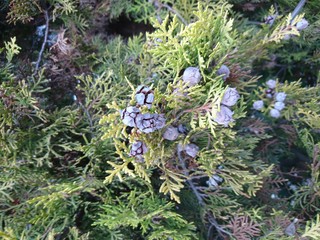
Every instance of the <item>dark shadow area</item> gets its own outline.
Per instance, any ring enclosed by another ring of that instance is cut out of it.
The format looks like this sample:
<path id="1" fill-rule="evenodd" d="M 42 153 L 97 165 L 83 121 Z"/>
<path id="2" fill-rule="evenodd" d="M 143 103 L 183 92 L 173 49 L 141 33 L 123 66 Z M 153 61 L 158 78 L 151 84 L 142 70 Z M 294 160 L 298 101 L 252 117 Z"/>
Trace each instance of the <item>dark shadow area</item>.
<path id="1" fill-rule="evenodd" d="M 131 37 L 135 35 L 139 35 L 141 33 L 149 32 L 153 32 L 154 28 L 149 24 L 139 23 L 137 23 L 123 15 L 118 18 L 118 19 L 111 22 L 110 23 L 107 30 L 108 33 L 114 35 L 120 35 L 126 38 Z"/>

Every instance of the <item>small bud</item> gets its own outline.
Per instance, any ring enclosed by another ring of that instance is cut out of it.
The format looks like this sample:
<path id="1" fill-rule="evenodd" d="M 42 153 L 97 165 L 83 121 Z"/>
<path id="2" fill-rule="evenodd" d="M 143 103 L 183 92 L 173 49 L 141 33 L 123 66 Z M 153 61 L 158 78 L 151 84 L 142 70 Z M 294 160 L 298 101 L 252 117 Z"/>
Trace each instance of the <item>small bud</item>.
<path id="1" fill-rule="evenodd" d="M 132 144 L 130 152 L 130 156 L 135 157 L 139 159 L 143 159 L 143 155 L 148 151 L 148 149 L 144 142 L 140 141 L 137 141 Z"/>
<path id="2" fill-rule="evenodd" d="M 275 91 L 273 91 L 275 90 L 270 88 L 265 91 L 267 94 L 272 94 L 273 95 Z"/>
<path id="3" fill-rule="evenodd" d="M 199 147 L 197 145 L 190 143 L 192 144 L 188 144 L 184 146 L 184 149 L 187 155 L 189 155 L 191 157 L 195 158 L 197 154 L 199 151 Z"/>
<path id="4" fill-rule="evenodd" d="M 167 140 L 173 141 L 177 139 L 179 135 L 178 129 L 176 127 L 170 126 L 165 130 L 165 132 L 163 134 L 163 138 Z"/>
<path id="5" fill-rule="evenodd" d="M 276 94 L 276 101 L 281 102 L 283 102 L 286 98 L 286 94 L 284 92 L 280 92 Z"/>
<path id="6" fill-rule="evenodd" d="M 274 96 L 270 93 L 269 93 L 267 94 L 266 95 L 267 98 L 272 98 Z"/>
<path id="7" fill-rule="evenodd" d="M 276 16 L 274 15 L 270 15 L 266 17 L 265 20 L 265 24 L 272 25 L 274 22 L 276 18 Z"/>
<path id="8" fill-rule="evenodd" d="M 294 219 L 292 223 L 289 223 L 291 224 L 287 226 L 285 230 L 285 234 L 289 236 L 294 236 L 296 234 L 296 230 L 295 223 L 299 222 L 298 221 L 298 219 Z"/>
<path id="9" fill-rule="evenodd" d="M 215 189 L 219 186 L 218 184 L 214 179 L 210 178 L 208 178 L 210 179 L 206 182 L 209 187 Z"/>
<path id="10" fill-rule="evenodd" d="M 230 88 L 228 87 L 225 92 L 222 99 L 221 103 L 227 106 L 231 106 L 235 105 L 238 100 L 239 100 L 240 96 L 238 92 L 235 88 Z"/>
<path id="11" fill-rule="evenodd" d="M 187 134 L 188 132 L 188 130 L 186 126 L 182 124 L 179 124 L 178 127 L 178 132 L 182 134 Z"/>
<path id="12" fill-rule="evenodd" d="M 276 81 L 272 79 L 271 79 L 267 81 L 266 84 L 270 89 L 274 89 L 276 86 Z"/>
<path id="13" fill-rule="evenodd" d="M 306 29 L 307 28 L 309 24 L 307 20 L 303 18 L 302 20 L 301 18 L 301 22 L 300 20 L 296 25 L 297 30 L 301 31 L 302 30 Z"/>
<path id="14" fill-rule="evenodd" d="M 270 116 L 274 118 L 279 118 L 280 116 L 280 112 L 276 109 L 271 109 L 270 112 Z"/>
<path id="15" fill-rule="evenodd" d="M 289 187 L 289 189 L 293 191 L 294 192 L 298 191 L 297 190 L 297 185 L 291 184 Z"/>
<path id="16" fill-rule="evenodd" d="M 218 112 L 216 116 L 213 120 L 219 124 L 226 126 L 231 122 L 234 121 L 232 117 L 233 113 L 229 108 L 223 105 L 220 106 L 220 111 Z"/>
<path id="17" fill-rule="evenodd" d="M 157 130 L 162 129 L 165 125 L 166 120 L 164 116 L 164 114 L 154 114 L 155 120 L 155 124 L 156 122 L 155 126 Z"/>
<path id="18" fill-rule="evenodd" d="M 283 109 L 284 109 L 285 105 L 283 102 L 276 102 L 274 106 L 274 108 L 280 111 Z"/>
<path id="19" fill-rule="evenodd" d="M 137 118 L 140 114 L 140 110 L 139 109 L 135 107 L 130 106 L 125 109 L 120 111 L 121 118 L 124 124 L 131 127 L 136 127 L 137 119 Z"/>
<path id="20" fill-rule="evenodd" d="M 264 106 L 264 102 L 261 100 L 257 100 L 259 101 L 255 101 L 253 104 L 253 108 L 256 110 L 261 110 Z"/>
<path id="21" fill-rule="evenodd" d="M 195 67 L 187 67 L 184 72 L 182 77 L 183 81 L 187 83 L 190 87 L 195 85 L 199 83 L 201 79 L 201 76 L 199 68 Z"/>
<path id="22" fill-rule="evenodd" d="M 292 35 L 290 34 L 285 34 L 283 38 L 283 40 L 287 40 L 291 39 Z"/>
<path id="23" fill-rule="evenodd" d="M 230 76 L 230 72 L 229 68 L 225 65 L 221 65 L 221 67 L 217 70 L 216 74 L 220 76 L 221 75 L 223 75 L 223 77 L 222 77 L 224 81 Z"/>
<path id="24" fill-rule="evenodd" d="M 152 104 L 154 100 L 154 94 L 152 90 L 148 87 L 144 86 L 139 86 L 136 91 L 136 93 L 135 98 L 138 104 L 142 106 L 145 105 L 150 109 Z"/>
<path id="25" fill-rule="evenodd" d="M 138 115 L 136 120 L 137 126 L 139 130 L 145 133 L 150 133 L 162 128 L 165 126 L 165 119 L 163 115 L 161 114 L 154 114 L 147 113 Z"/>
<path id="26" fill-rule="evenodd" d="M 213 176 L 212 174 L 212 178 L 211 176 L 207 182 L 206 182 L 209 187 L 216 189 L 219 185 L 220 184 L 225 180 L 216 174 L 214 174 Z"/>
<path id="27" fill-rule="evenodd" d="M 304 182 L 303 180 L 303 185 L 311 187 L 313 184 L 313 180 L 312 182 L 311 178 L 307 178 L 307 180 L 306 178 Z"/>
<path id="28" fill-rule="evenodd" d="M 36 29 L 36 34 L 39 38 L 43 37 L 45 33 L 46 25 L 40 25 L 42 26 L 38 26 Z"/>

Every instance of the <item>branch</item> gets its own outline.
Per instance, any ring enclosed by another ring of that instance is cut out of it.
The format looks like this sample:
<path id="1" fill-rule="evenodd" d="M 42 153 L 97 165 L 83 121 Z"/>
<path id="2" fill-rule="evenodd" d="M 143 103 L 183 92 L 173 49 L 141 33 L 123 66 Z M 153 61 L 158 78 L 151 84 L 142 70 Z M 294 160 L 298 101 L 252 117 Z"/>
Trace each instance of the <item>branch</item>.
<path id="1" fill-rule="evenodd" d="M 168 9 L 168 10 L 174 14 L 186 25 L 188 25 L 187 21 L 175 10 L 173 8 L 166 4 L 162 4 L 162 6 L 163 6 Z"/>
<path id="2" fill-rule="evenodd" d="M 302 9 L 306 2 L 306 0 L 300 0 L 300 1 L 294 10 L 291 14 L 292 19 L 290 20 L 293 21 L 294 19 L 299 13 Z"/>
<path id="3" fill-rule="evenodd" d="M 187 181 L 198 200 L 200 206 L 204 206 L 205 204 L 202 198 L 200 193 L 197 190 L 195 186 L 192 181 L 192 180 L 188 179 L 190 178 L 190 176 L 186 167 L 184 160 L 181 155 L 181 153 L 179 149 L 179 147 L 177 147 L 177 153 L 179 161 L 183 169 L 184 173 L 187 178 Z"/>
<path id="4" fill-rule="evenodd" d="M 209 238 L 210 236 L 211 228 L 214 227 L 215 227 L 215 228 L 219 235 L 223 237 L 224 236 L 223 233 L 230 236 L 232 235 L 231 233 L 225 230 L 221 227 L 220 226 L 217 222 L 215 218 L 214 219 L 212 215 L 208 215 L 208 219 L 210 224 L 211 224 L 208 231 L 208 239 L 211 239 Z"/>
<path id="5" fill-rule="evenodd" d="M 185 176 L 188 178 L 187 181 L 198 200 L 200 206 L 205 207 L 206 204 L 205 203 L 202 196 L 204 195 L 202 193 L 201 195 L 198 191 L 196 187 L 190 178 L 190 176 L 186 167 L 184 160 L 181 155 L 181 154 L 178 147 L 177 149 L 177 153 L 179 161 L 183 169 Z M 217 222 L 215 218 L 209 213 L 207 214 L 210 225 L 210 226 L 208 230 L 208 239 L 211 239 L 209 238 L 211 231 L 212 227 L 214 227 L 220 236 L 224 236 L 223 234 L 231 235 L 228 231 L 224 230 Z"/>
<path id="6" fill-rule="evenodd" d="M 79 102 L 79 105 L 83 110 L 88 119 L 89 123 L 90 130 L 90 134 L 92 138 L 94 137 L 93 130 L 93 121 L 88 109 L 90 108 L 86 108 L 79 100 L 78 104 Z"/>
<path id="7" fill-rule="evenodd" d="M 174 10 L 172 7 L 167 4 L 159 2 L 158 0 L 154 0 L 153 3 L 154 5 L 158 10 L 162 8 L 163 7 L 167 8 L 167 9 L 178 17 L 181 21 L 182 22 L 186 25 L 188 25 L 187 21 L 180 15 L 178 11 Z M 163 22 L 162 21 L 158 13 L 157 14 L 157 18 L 159 22 Z"/>
<path id="8" fill-rule="evenodd" d="M 44 12 L 46 24 L 45 22 L 46 29 L 45 27 L 45 33 L 41 49 L 39 53 L 37 61 L 35 67 L 34 74 L 33 72 L 32 76 L 35 76 L 37 73 L 39 69 L 40 64 L 42 57 L 47 41 L 49 29 L 49 17 L 48 12 L 46 9 Z"/>

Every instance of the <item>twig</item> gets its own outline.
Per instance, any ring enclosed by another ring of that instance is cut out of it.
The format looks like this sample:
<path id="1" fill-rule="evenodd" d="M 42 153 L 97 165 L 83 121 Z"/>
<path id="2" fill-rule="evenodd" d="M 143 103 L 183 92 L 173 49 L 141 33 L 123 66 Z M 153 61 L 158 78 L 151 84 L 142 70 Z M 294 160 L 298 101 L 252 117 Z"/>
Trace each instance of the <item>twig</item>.
<path id="1" fill-rule="evenodd" d="M 47 41 L 49 29 L 49 15 L 47 10 L 45 10 L 44 12 L 45 22 L 46 20 L 45 27 L 46 25 L 45 33 L 43 41 L 40 52 L 39 53 L 37 61 L 35 67 L 34 74 L 33 72 L 32 76 L 35 76 L 37 73 L 39 69 L 40 64 L 42 57 Z"/>
<path id="2" fill-rule="evenodd" d="M 163 6 L 168 9 L 168 10 L 174 14 L 186 25 L 188 25 L 187 21 L 175 10 L 167 4 L 162 4 L 162 6 Z"/>
<path id="3" fill-rule="evenodd" d="M 86 108 L 79 100 L 79 104 L 80 106 L 83 110 L 88 119 L 89 123 L 90 130 L 90 134 L 92 138 L 94 137 L 93 130 L 93 121 L 90 114 L 88 110 L 90 108 Z"/>
<path id="4" fill-rule="evenodd" d="M 199 193 L 196 187 L 190 178 L 189 179 L 190 176 L 187 169 L 178 147 L 177 152 L 178 158 L 181 165 L 183 169 L 185 175 L 188 179 L 187 181 L 198 200 L 200 206 L 204 207 L 206 205 L 204 201 L 202 196 L 206 197 L 204 196 L 207 196 L 200 193 Z M 212 213 L 208 213 L 208 218 L 210 225 L 209 229 L 208 230 L 208 240 L 209 238 L 212 227 L 215 227 L 216 230 L 220 236 L 225 236 L 222 234 L 232 235 L 221 227 L 220 227 L 216 220 L 211 214 Z"/>
<path id="5" fill-rule="evenodd" d="M 157 10 L 161 9 L 163 7 L 167 8 L 168 10 L 174 14 L 186 25 L 188 25 L 187 21 L 180 15 L 178 11 L 174 10 L 172 7 L 167 4 L 163 3 L 161 3 L 157 0 L 154 0 L 153 2 L 154 6 L 158 9 Z M 158 11 L 157 12 L 157 18 L 159 22 L 162 21 L 158 13 Z"/>
<path id="6" fill-rule="evenodd" d="M 291 14 L 291 18 L 292 16 L 291 23 L 294 19 L 299 13 L 302 9 L 306 2 L 306 0 L 300 0 L 300 1 L 297 5 L 293 12 Z"/>
<path id="7" fill-rule="evenodd" d="M 183 157 L 182 159 L 181 153 L 179 147 L 177 149 L 177 153 L 179 161 L 183 169 L 185 176 L 188 178 L 187 181 L 195 195 L 196 195 L 197 199 L 198 199 L 199 205 L 204 206 L 205 204 L 200 194 L 197 190 L 191 179 L 190 181 L 189 177 L 190 177 L 187 169 Z"/>
<path id="8" fill-rule="evenodd" d="M 211 225 L 210 226 L 208 232 L 208 238 L 209 240 L 210 232 L 212 227 L 215 227 L 216 230 L 220 236 L 224 236 L 223 235 L 222 233 L 226 234 L 230 236 L 231 236 L 231 233 L 230 233 L 222 228 L 223 227 L 220 227 L 215 218 L 214 219 L 212 215 L 208 215 L 208 219 Z"/>

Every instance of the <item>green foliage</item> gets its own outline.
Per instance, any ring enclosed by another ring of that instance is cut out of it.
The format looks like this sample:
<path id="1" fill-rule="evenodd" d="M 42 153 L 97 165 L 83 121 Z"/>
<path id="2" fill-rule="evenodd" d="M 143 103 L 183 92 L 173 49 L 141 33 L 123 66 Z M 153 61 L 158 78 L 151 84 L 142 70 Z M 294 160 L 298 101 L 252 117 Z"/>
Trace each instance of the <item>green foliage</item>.
<path id="1" fill-rule="evenodd" d="M 19 53 L 21 49 L 17 44 L 16 46 L 16 39 L 14 36 L 12 39 L 11 37 L 11 42 L 7 42 L 5 43 L 6 55 L 7 61 L 9 64 L 12 60 L 14 55 L 20 54 Z"/>
<path id="2" fill-rule="evenodd" d="M 102 206 L 102 212 L 98 220 L 94 225 L 101 225 L 106 227 L 113 231 L 117 229 L 121 229 L 125 232 L 132 228 L 134 230 L 138 228 L 141 229 L 141 234 L 146 239 L 162 239 L 170 237 L 174 239 L 194 239 L 195 235 L 193 232 L 195 229 L 191 224 L 184 220 L 176 213 L 172 211 L 174 206 L 172 203 L 167 203 L 162 199 L 160 199 L 151 192 L 142 192 L 138 189 L 131 189 L 130 193 L 123 193 L 120 198 L 116 199 Z M 131 237 L 135 237 L 131 233 Z"/>
<path id="3" fill-rule="evenodd" d="M 319 3 L 307 3 L 293 20 L 291 14 L 298 1 L 280 0 L 275 6 L 268 1 L 196 1 L 192 0 L 134 1 L 104 1 L 49 0 L 44 4 L 35 0 L 23 1 L 13 0 L 2 3 L 9 23 L 41 22 L 45 12 L 49 15 L 49 34 L 59 32 L 57 42 L 50 48 L 46 46 L 37 72 L 32 72 L 32 63 L 36 57 L 18 46 L 21 36 L 13 37 L 4 43 L 0 51 L 0 236 L 4 239 L 224 239 L 319 239 L 320 143 L 319 126 L 320 112 L 319 105 L 320 99 L 319 74 L 317 67 L 319 38 L 315 33 L 319 26 L 319 15 L 314 9 Z M 99 27 L 91 25 L 103 16 L 106 21 L 100 21 L 100 30 L 105 33 L 111 20 L 115 20 L 124 14 L 133 21 L 153 24 L 154 32 L 125 39 L 119 36 L 103 35 L 94 32 Z M 166 120 L 165 126 L 147 134 L 137 127 L 128 127 L 123 120 L 123 110 L 129 106 L 139 107 L 141 113 L 162 114 Z M 223 100 L 229 88 L 235 88 L 241 96 L 236 104 L 227 107 L 233 112 L 232 121 L 220 125 L 215 119 L 227 103 Z M 265 83 L 270 78 L 277 79 L 274 91 L 286 93 L 285 106 L 277 119 L 269 112 L 276 107 L 276 97 L 267 95 L 268 88 Z M 149 109 L 136 101 L 138 85 L 148 86 L 155 99 Z M 198 84 L 191 86 L 183 80 L 183 71 L 189 67 L 197 67 L 202 75 Z M 144 142 L 148 150 L 141 157 L 133 156 L 132 145 L 138 141 Z M 179 128 L 179 136 L 171 141 L 164 137 L 168 127 Z M 303 17 L 308 19 L 310 25 L 304 31 L 298 31 L 296 25 Z M 312 72 L 313 82 L 294 73 L 305 69 L 306 74 Z M 224 78 L 217 71 L 223 65 L 227 66 L 231 73 Z M 260 111 L 252 108 L 253 101 L 264 101 L 264 106 Z M 262 23 L 267 15 L 277 15 L 273 24 Z M 192 156 L 186 149 L 188 144 L 199 147 Z M 279 65 L 288 72 L 285 79 L 278 74 Z M 53 98 L 63 94 L 55 89 L 66 91 L 68 96 Z"/>
<path id="4" fill-rule="evenodd" d="M 303 233 L 302 237 L 310 237 L 312 239 L 316 239 L 320 237 L 320 219 L 319 215 L 317 215 L 315 221 L 308 222 L 304 233 Z"/>

